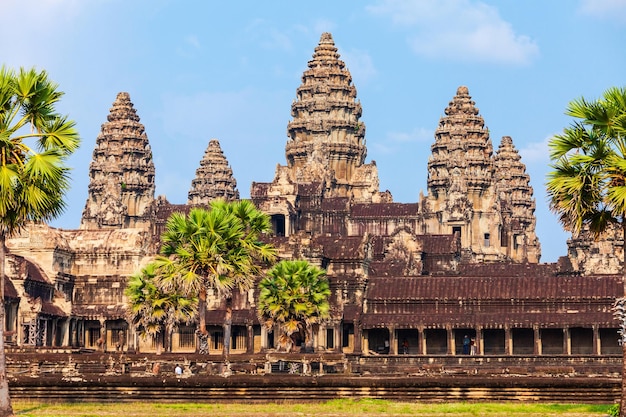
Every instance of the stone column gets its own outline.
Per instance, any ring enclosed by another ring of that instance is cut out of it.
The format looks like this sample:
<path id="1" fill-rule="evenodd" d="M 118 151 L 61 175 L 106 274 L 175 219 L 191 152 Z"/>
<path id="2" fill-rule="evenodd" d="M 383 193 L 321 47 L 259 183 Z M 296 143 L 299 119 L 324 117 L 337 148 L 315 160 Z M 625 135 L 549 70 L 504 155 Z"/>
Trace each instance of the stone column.
<path id="1" fill-rule="evenodd" d="M 423 326 L 420 326 L 418 330 L 418 354 L 421 355 L 426 355 L 427 350 L 426 347 L 426 340 Z"/>
<path id="2" fill-rule="evenodd" d="M 107 341 L 107 334 L 106 323 L 105 319 L 101 319 L 99 320 L 100 326 L 100 334 L 101 346 L 99 346 L 100 351 L 101 350 L 106 351 Z"/>
<path id="3" fill-rule="evenodd" d="M 388 327 L 389 337 L 389 354 L 397 355 L 398 353 L 396 337 L 395 332 L 395 326 L 390 326 Z"/>
<path id="4" fill-rule="evenodd" d="M 505 333 L 505 355 L 512 355 L 513 353 L 513 345 L 512 330 L 507 324 L 504 329 Z"/>
<path id="5" fill-rule="evenodd" d="M 246 353 L 250 354 L 254 353 L 254 334 L 253 327 L 250 323 L 247 326 L 247 341 L 246 345 L 247 345 Z"/>
<path id="6" fill-rule="evenodd" d="M 268 345 L 267 347 L 268 340 L 268 336 L 267 338 L 268 332 L 268 331 L 264 325 L 262 325 L 261 328 L 261 349 L 265 349 L 270 347 Z"/>
<path id="7" fill-rule="evenodd" d="M 71 345 L 70 338 L 71 328 L 70 324 L 70 320 L 69 318 L 64 320 L 63 325 L 63 331 L 62 346 L 69 346 Z"/>
<path id="8" fill-rule="evenodd" d="M 475 341 L 476 351 L 476 355 L 483 355 L 484 353 L 484 341 L 482 329 L 482 326 L 477 326 L 475 332 L 476 332 Z"/>
<path id="9" fill-rule="evenodd" d="M 454 332 L 451 327 L 452 326 L 446 325 L 447 339 L 447 354 L 450 355 L 454 355 L 456 354 L 455 341 L 455 337 Z"/>
<path id="10" fill-rule="evenodd" d="M 592 326 L 593 330 L 593 354 L 596 355 L 600 355 L 601 353 L 601 341 L 599 333 L 599 327 L 596 323 Z"/>
<path id="11" fill-rule="evenodd" d="M 542 350 L 541 333 L 538 325 L 533 325 L 534 337 L 534 354 L 536 355 L 540 355 L 542 354 Z"/>
<path id="12" fill-rule="evenodd" d="M 571 337 L 571 333 L 569 327 L 565 327 L 563 330 L 563 350 L 566 355 L 571 355 L 572 353 Z"/>
<path id="13" fill-rule="evenodd" d="M 362 353 L 362 345 L 367 351 L 368 347 L 367 341 L 362 342 L 363 332 L 361 328 L 359 320 L 355 320 L 354 323 L 354 354 L 358 354 Z"/>

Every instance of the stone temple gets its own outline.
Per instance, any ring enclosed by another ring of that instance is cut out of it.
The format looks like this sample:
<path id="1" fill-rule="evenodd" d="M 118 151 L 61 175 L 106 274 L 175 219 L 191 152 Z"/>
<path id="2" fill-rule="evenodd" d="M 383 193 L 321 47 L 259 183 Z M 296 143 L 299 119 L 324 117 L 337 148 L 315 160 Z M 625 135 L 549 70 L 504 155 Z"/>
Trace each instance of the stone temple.
<path id="1" fill-rule="evenodd" d="M 314 350 L 363 357 L 400 354 L 405 340 L 411 355 L 460 355 L 465 335 L 475 340 L 476 355 L 582 355 L 590 358 L 621 353 L 611 305 L 623 293 L 621 237 L 616 233 L 594 242 L 586 233 L 568 240 L 568 254 L 555 263 L 540 263 L 541 247 L 536 234 L 535 201 L 526 170 L 511 136 L 501 138 L 496 151 L 487 127 L 466 86 L 457 88 L 437 125 L 428 162 L 427 193 L 413 203 L 395 203 L 389 191 L 380 191 L 377 165 L 366 160 L 366 129 L 353 80 L 329 33 L 324 33 L 314 50 L 292 104 L 283 165 L 278 164 L 272 183 L 252 182 L 249 199 L 272 218 L 273 235 L 267 239 L 277 248 L 281 259 L 305 259 L 327 270 L 332 292 L 332 319 L 314 328 Z M 68 347 L 110 351 L 156 352 L 157 342 L 140 338 L 126 320 L 124 290 L 127 279 L 158 252 L 160 234 L 169 215 L 216 199 L 237 200 L 239 196 L 235 176 L 217 140 L 211 139 L 190 186 L 187 204 L 176 205 L 154 195 L 156 171 L 147 134 L 128 93 L 117 95 L 97 140 L 90 168 L 89 191 L 79 230 L 63 230 L 36 223 L 8 242 L 5 333 L 9 344 L 18 347 Z M 257 322 L 255 289 L 245 294 L 233 293 L 231 355 L 271 352 L 277 340 Z M 210 303 L 207 318 L 210 352 L 220 352 L 223 347 L 225 307 L 217 297 Z M 171 338 L 171 352 L 194 353 L 198 346 L 194 326 L 178 326 Z"/>

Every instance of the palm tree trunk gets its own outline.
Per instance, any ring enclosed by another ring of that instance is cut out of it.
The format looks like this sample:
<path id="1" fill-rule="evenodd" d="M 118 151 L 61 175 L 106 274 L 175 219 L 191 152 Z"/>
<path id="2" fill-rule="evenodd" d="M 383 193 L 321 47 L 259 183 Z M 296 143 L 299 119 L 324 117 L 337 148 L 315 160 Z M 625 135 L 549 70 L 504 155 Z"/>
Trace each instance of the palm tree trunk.
<path id="1" fill-rule="evenodd" d="M 624 375 L 626 375 L 626 343 L 622 343 L 622 378 L 621 391 L 620 408 L 619 417 L 626 417 L 626 406 L 625 401 L 626 395 L 625 397 L 626 392 L 625 387 L 625 379 Z"/>
<path id="2" fill-rule="evenodd" d="M 224 360 L 226 363 L 229 361 L 230 347 L 230 342 L 232 331 L 232 298 L 227 296 L 226 301 L 226 312 L 224 324 L 224 337 L 223 350 Z"/>
<path id="3" fill-rule="evenodd" d="M 5 313 L 5 293 L 4 289 L 5 279 L 6 236 L 4 232 L 0 232 L 0 417 L 12 416 L 13 412 L 10 397 L 8 382 L 6 372 L 6 357 L 4 343 Z"/>
<path id="4" fill-rule="evenodd" d="M 305 320 L 305 353 L 312 353 L 314 352 L 313 343 L 313 331 L 311 322 L 309 320 Z"/>
<path id="5" fill-rule="evenodd" d="M 206 288 L 202 287 L 199 293 L 198 302 L 199 326 L 198 332 L 199 338 L 199 353 L 204 354 L 208 354 L 208 333 L 206 329 L 206 309 L 207 293 Z"/>
<path id="6" fill-rule="evenodd" d="M 619 413 L 620 417 L 626 417 L 626 345 L 622 337 L 622 395 L 620 400 L 619 409 Z M 622 297 L 626 297 L 626 221 L 622 220 L 622 285 L 624 286 L 624 290 L 622 292 Z"/>

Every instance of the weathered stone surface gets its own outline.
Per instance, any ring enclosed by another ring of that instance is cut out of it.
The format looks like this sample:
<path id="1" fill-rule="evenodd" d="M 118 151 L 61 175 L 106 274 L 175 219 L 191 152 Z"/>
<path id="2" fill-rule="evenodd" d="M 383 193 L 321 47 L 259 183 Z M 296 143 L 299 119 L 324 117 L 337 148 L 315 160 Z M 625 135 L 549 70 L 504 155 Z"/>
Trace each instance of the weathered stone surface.
<path id="1" fill-rule="evenodd" d="M 81 229 L 137 227 L 146 227 L 150 226 L 151 210 L 155 188 L 154 179 L 155 171 L 148 139 L 128 93 L 123 92 L 118 94 L 106 122 L 102 126 L 101 131 L 97 138 L 90 169 L 89 193 L 81 221 Z"/>
<path id="2" fill-rule="evenodd" d="M 236 188 L 237 184 L 232 171 L 217 139 L 211 139 L 203 157 L 200 162 L 200 166 L 196 171 L 196 175 L 192 183 L 191 188 L 188 194 L 188 204 L 193 205 L 208 205 L 213 199 L 223 199 L 228 201 L 239 200 L 239 193 Z"/>

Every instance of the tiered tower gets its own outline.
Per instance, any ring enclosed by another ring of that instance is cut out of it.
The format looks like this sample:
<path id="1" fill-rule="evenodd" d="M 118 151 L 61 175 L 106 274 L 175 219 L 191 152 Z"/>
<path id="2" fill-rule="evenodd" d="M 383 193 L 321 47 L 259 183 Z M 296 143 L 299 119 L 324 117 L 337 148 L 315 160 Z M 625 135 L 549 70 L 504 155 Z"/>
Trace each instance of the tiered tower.
<path id="1" fill-rule="evenodd" d="M 292 119 L 288 124 L 287 131 L 289 139 L 286 145 L 286 166 L 278 165 L 273 183 L 252 183 L 251 198 L 260 209 L 271 215 L 276 233 L 288 235 L 301 229 L 310 230 L 320 230 L 323 221 L 312 214 L 306 219 L 297 218 L 305 205 L 311 214 L 318 211 L 324 199 L 346 199 L 354 203 L 391 202 L 390 192 L 380 193 L 378 173 L 375 163 L 366 164 L 365 126 L 360 120 L 362 109 L 356 98 L 356 89 L 352 84 L 351 74 L 342 61 L 330 33 L 323 33 L 305 72 L 291 108 Z"/>
<path id="2" fill-rule="evenodd" d="M 239 193 L 236 187 L 237 183 L 233 176 L 233 172 L 223 152 L 217 139 L 211 139 L 198 168 L 190 190 L 188 194 L 188 204 L 193 205 L 208 205 L 212 200 L 221 198 L 228 201 L 239 200 Z"/>
<path id="3" fill-rule="evenodd" d="M 80 229 L 149 227 L 155 187 L 154 180 L 155 170 L 148 138 L 127 92 L 120 92 L 115 101 L 97 139 L 90 168 L 90 182 L 88 190 L 88 196 L 81 220 Z"/>
<path id="4" fill-rule="evenodd" d="M 502 218 L 502 223 L 500 235 L 500 245 L 506 249 L 507 256 L 517 261 L 525 261 L 533 263 L 539 262 L 540 252 L 540 246 L 535 231 L 536 226 L 535 207 L 535 202 L 529 176 L 518 152 L 510 136 L 503 136 L 494 160 L 497 197 L 500 203 L 499 207 Z"/>
<path id="5" fill-rule="evenodd" d="M 356 89 L 352 82 L 351 74 L 342 61 L 330 33 L 323 33 L 305 72 L 302 77 L 302 83 L 296 93 L 296 98 L 291 107 L 291 113 L 293 120 L 289 122 L 287 129 L 289 139 L 285 149 L 290 181 L 297 183 L 323 183 L 326 190 L 325 197 L 351 197 L 359 201 L 370 202 L 377 198 L 379 183 L 375 165 L 364 164 L 366 156 L 365 135 L 365 125 L 360 120 L 362 112 L 361 104 L 356 99 Z"/>
<path id="6" fill-rule="evenodd" d="M 440 119 L 438 127 L 435 132 L 435 142 L 431 147 L 432 154 L 428 162 L 428 197 L 426 207 L 426 233 L 443 234 L 455 233 L 460 235 L 462 248 L 466 254 L 471 254 L 477 260 L 496 260 L 500 252 L 494 248 L 493 241 L 497 233 L 497 216 L 493 209 L 494 199 L 494 166 L 492 158 L 493 148 L 485 123 L 469 94 L 467 87 L 461 85 L 453 99 L 445 110 L 445 116 Z"/>

